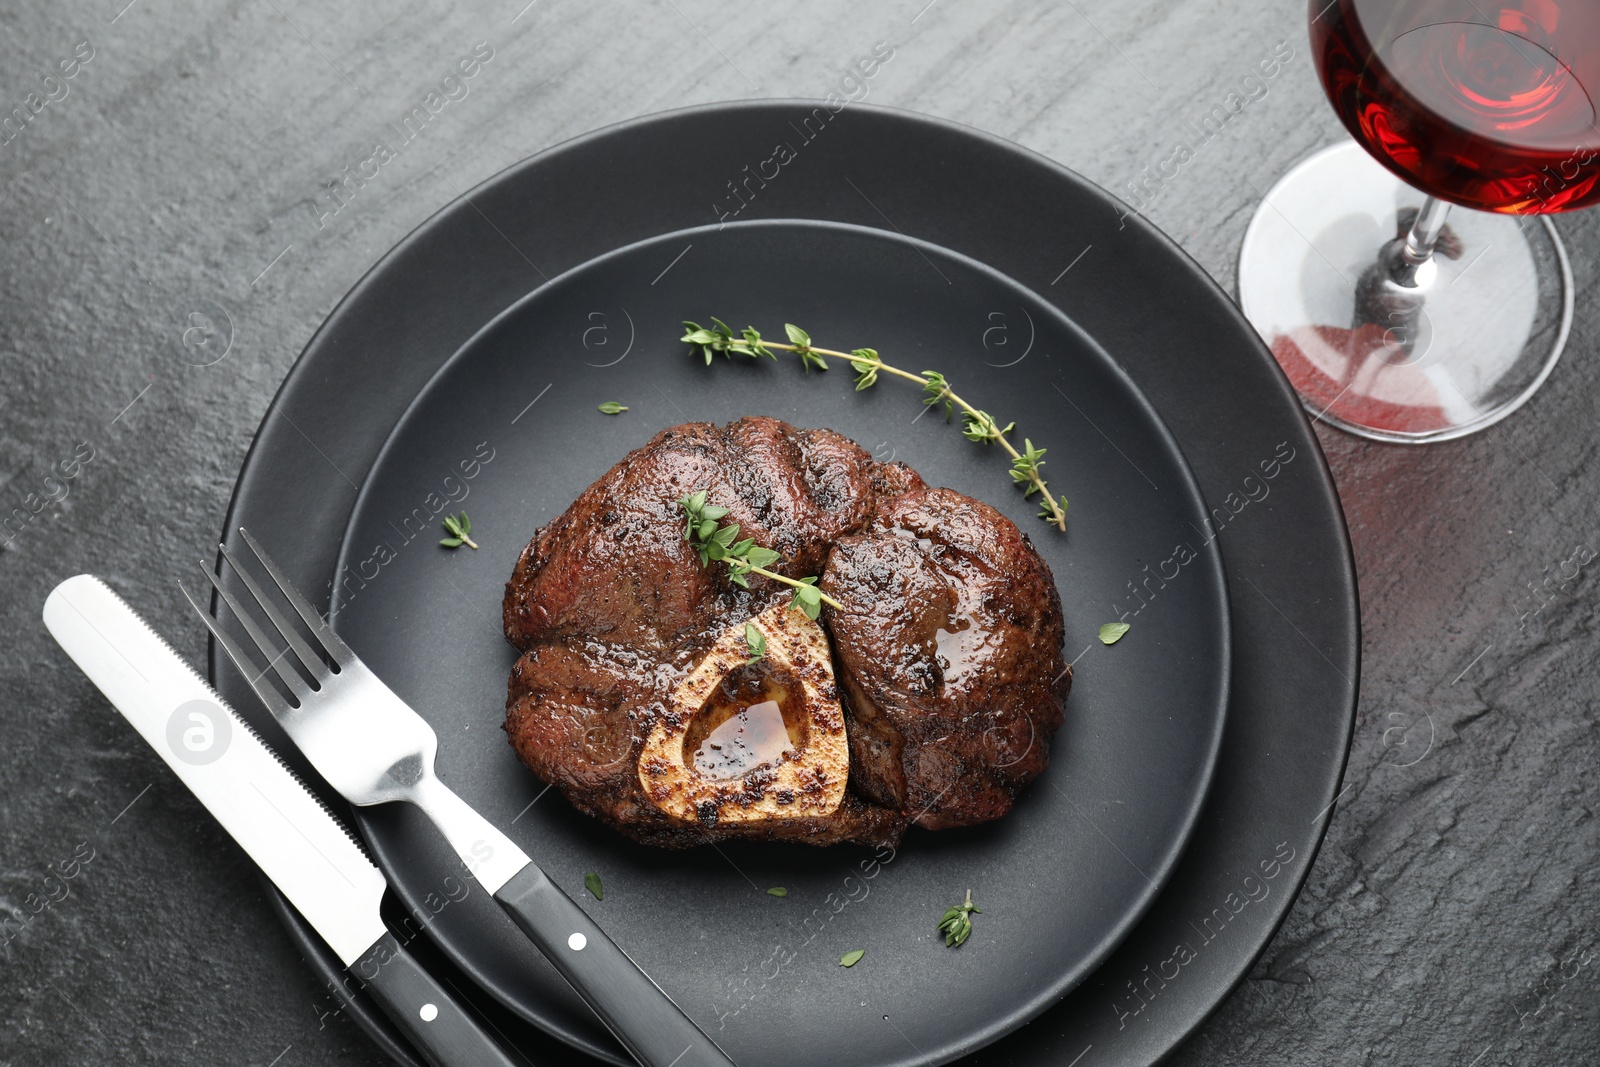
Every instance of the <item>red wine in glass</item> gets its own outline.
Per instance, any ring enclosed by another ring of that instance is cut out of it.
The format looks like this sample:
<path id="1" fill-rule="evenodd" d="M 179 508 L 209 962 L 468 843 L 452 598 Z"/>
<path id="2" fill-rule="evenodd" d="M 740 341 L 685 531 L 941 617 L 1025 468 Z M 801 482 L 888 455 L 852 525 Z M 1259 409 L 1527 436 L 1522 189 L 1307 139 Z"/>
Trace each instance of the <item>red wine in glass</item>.
<path id="1" fill-rule="evenodd" d="M 1349 131 L 1372 155 L 1407 183 L 1439 198 L 1476 209 L 1513 214 L 1544 214 L 1600 204 L 1600 119 L 1591 90 L 1600 91 L 1600 0 L 1334 0 L 1325 8 L 1313 0 L 1312 51 L 1327 94 Z"/>
<path id="2" fill-rule="evenodd" d="M 1576 296 L 1570 262 L 1551 215 L 1600 203 L 1600 0 L 1308 0 L 1312 54 L 1328 97 L 1354 140 L 1329 145 L 1294 165 L 1269 189 L 1247 228 L 1239 260 L 1239 302 L 1315 419 L 1378 441 L 1415 444 L 1458 438 L 1496 424 L 1529 401 L 1553 372 L 1570 335 Z"/>

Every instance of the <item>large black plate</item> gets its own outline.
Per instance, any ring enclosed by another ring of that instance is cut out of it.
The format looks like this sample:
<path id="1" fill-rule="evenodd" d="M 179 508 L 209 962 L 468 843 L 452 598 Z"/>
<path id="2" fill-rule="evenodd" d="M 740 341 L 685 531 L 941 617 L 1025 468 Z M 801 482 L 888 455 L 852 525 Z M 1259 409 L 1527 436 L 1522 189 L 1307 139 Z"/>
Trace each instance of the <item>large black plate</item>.
<path id="1" fill-rule="evenodd" d="M 1047 160 L 967 128 L 886 109 L 855 105 L 836 117 L 740 216 L 829 219 L 901 231 L 974 257 L 1029 285 L 1068 314 L 1132 376 L 1181 444 L 1208 501 L 1223 521 L 1217 537 L 1232 593 L 1232 690 L 1217 772 L 1189 847 L 1153 906 L 1105 963 L 1057 1006 L 984 1052 L 984 1062 L 1148 1064 L 1176 1046 L 1242 977 L 1287 912 L 1326 828 L 1353 724 L 1359 645 L 1353 571 L 1336 496 L 1307 423 L 1270 355 L 1210 278 L 1164 237 L 1102 191 Z M 493 317 L 550 276 L 630 242 L 713 221 L 710 206 L 746 163 L 763 160 L 814 111 L 810 102 L 751 102 L 693 109 L 640 120 L 576 140 L 506 171 L 421 226 L 353 290 L 313 340 L 273 403 L 241 474 L 226 529 L 245 523 L 264 537 L 306 589 L 325 589 L 358 486 L 400 415 L 445 359 Z M 492 1022 L 540 1062 L 579 1061 L 483 1000 Z M 417 1062 L 364 1000 L 351 1013 L 398 1059 Z M 285 921 L 315 967 L 331 979 L 338 970 L 324 948 L 285 907 Z M 213 674 L 236 705 L 253 708 L 244 682 L 213 661 Z M 1259 467 L 1276 455 L 1291 454 L 1263 498 Z M 670 164 L 685 142 L 700 146 L 694 168 Z M 1136 628 L 1163 610 L 1158 600 L 1135 619 Z M 463 989 L 460 974 L 435 961 Z"/>
<path id="2" fill-rule="evenodd" d="M 1227 596 L 1214 543 L 1149 586 L 1165 603 L 1113 650 L 1095 640 L 1109 607 L 1206 522 L 1205 506 L 1174 441 L 1114 361 L 1048 303 L 972 260 L 879 230 L 815 222 L 749 222 L 664 235 L 599 258 L 543 286 L 475 336 L 417 397 L 369 473 L 344 538 L 335 624 L 361 656 L 436 727 L 441 775 L 573 893 L 736 1062 L 768 1066 L 942 1063 L 1027 1021 L 1084 977 L 1131 927 L 1178 858 L 1209 781 L 1225 712 L 1229 661 Z M 572 810 L 521 767 L 498 729 L 513 652 L 499 635 L 497 607 L 522 544 L 627 451 L 666 426 L 689 420 L 729 421 L 747 413 L 832 428 L 947 485 L 992 502 L 1030 533 L 1058 579 L 1077 678 L 1050 768 L 1003 822 L 967 832 L 911 835 L 897 853 L 774 845 L 668 852 L 637 846 Z M 804 374 L 796 361 L 705 365 L 678 340 L 684 316 L 716 311 L 774 328 L 790 317 L 847 348 L 870 342 L 898 362 L 943 369 L 971 402 L 1000 414 L 1049 451 L 1045 470 L 1072 499 L 1070 536 L 1051 530 L 1009 481 L 1005 453 L 975 446 L 922 407 L 918 388 L 890 380 L 868 392 L 853 391 L 847 371 Z M 527 1018 L 596 1054 L 626 1062 L 591 1014 L 489 900 L 440 912 L 432 937 L 484 988 Z M 398 812 L 363 812 L 363 829 L 392 885 L 415 912 L 452 864 L 435 837 Z M 935 934 L 935 919 L 970 886 L 985 911 L 975 937 L 951 954 Z M 482 551 L 448 552 L 436 546 L 437 512 L 468 507 Z M 603 872 L 608 893 L 601 905 L 580 891 L 585 871 Z M 623 398 L 631 411 L 610 419 L 595 408 L 602 399 Z M 839 955 L 859 946 L 869 959 L 842 973 Z M 1002 346 L 995 323 L 1008 319 L 1017 336 Z M 763 892 L 771 884 L 789 888 L 783 901 Z"/>

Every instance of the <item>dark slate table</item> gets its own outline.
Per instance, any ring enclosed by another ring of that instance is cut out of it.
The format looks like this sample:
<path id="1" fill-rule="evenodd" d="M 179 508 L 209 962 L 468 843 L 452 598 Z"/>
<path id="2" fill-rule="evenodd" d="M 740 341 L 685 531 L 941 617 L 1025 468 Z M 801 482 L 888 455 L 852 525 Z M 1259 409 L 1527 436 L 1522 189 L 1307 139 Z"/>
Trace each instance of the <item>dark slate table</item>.
<path id="1" fill-rule="evenodd" d="M 103 574 L 197 661 L 205 645 L 173 581 L 213 548 L 236 472 L 272 393 L 321 319 L 383 251 L 448 200 L 514 161 L 586 130 L 656 110 L 737 97 L 824 96 L 877 40 L 894 43 L 896 56 L 869 84 L 871 101 L 942 115 L 1016 140 L 1132 199 L 1231 291 L 1242 231 L 1263 193 L 1295 160 L 1341 135 L 1308 60 L 1301 3 L 1110 0 L 756 5 L 699 0 L 322 5 L 286 0 L 217 5 L 151 0 L 29 0 L 0 9 L 0 115 L 19 108 L 0 140 L 0 512 L 44 501 L 0 549 L 0 813 L 0 909 L 13 916 L 5 941 L 0 1064 L 380 1064 L 382 1056 L 326 999 L 271 915 L 251 864 L 54 647 L 38 618 L 48 590 L 83 570 Z M 1503 425 L 1464 441 L 1408 450 L 1321 431 L 1355 540 L 1365 627 L 1363 693 L 1345 791 L 1307 887 L 1265 957 L 1174 1061 L 1181 1064 L 1575 1064 L 1600 1062 L 1600 938 L 1595 633 L 1595 373 L 1598 213 L 1561 219 L 1578 280 L 1578 317 L 1566 360 L 1531 404 Z M 329 190 L 479 45 L 493 56 L 362 189 L 335 200 Z M 1252 101 L 1171 177 L 1148 179 L 1202 116 L 1237 90 Z M 1294 54 L 1275 79 L 1244 82 L 1283 42 Z"/>

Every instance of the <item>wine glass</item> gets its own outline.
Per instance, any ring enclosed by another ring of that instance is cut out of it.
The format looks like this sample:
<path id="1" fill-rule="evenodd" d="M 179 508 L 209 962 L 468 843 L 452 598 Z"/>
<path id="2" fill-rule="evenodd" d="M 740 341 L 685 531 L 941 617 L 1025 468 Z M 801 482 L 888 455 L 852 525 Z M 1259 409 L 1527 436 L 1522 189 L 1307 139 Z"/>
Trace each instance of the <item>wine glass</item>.
<path id="1" fill-rule="evenodd" d="M 1492 425 L 1524 404 L 1552 372 L 1568 337 L 1573 312 L 1573 281 L 1565 250 L 1547 215 L 1600 203 L 1600 118 L 1586 86 L 1600 87 L 1600 0 L 1311 0 L 1311 49 L 1327 95 L 1355 140 L 1326 149 L 1296 165 L 1267 195 L 1246 232 L 1240 260 L 1240 302 L 1314 416 L 1354 433 L 1381 440 L 1417 443 L 1464 436 Z"/>

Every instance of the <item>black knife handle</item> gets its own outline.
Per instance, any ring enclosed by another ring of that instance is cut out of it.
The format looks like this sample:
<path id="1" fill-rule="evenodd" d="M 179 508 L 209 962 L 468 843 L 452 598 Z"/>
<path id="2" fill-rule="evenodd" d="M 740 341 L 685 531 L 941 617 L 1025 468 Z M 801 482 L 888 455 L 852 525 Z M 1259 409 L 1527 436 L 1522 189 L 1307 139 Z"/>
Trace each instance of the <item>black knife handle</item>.
<path id="1" fill-rule="evenodd" d="M 432 1067 L 523 1067 L 505 1053 L 446 990 L 405 951 L 392 934 L 386 933 L 348 970 L 364 982 L 383 1011 L 405 1035 Z"/>
<path id="2" fill-rule="evenodd" d="M 599 926 L 532 862 L 494 893 L 495 898 L 643 1067 L 733 1067 L 732 1062 L 625 953 L 612 942 Z"/>

